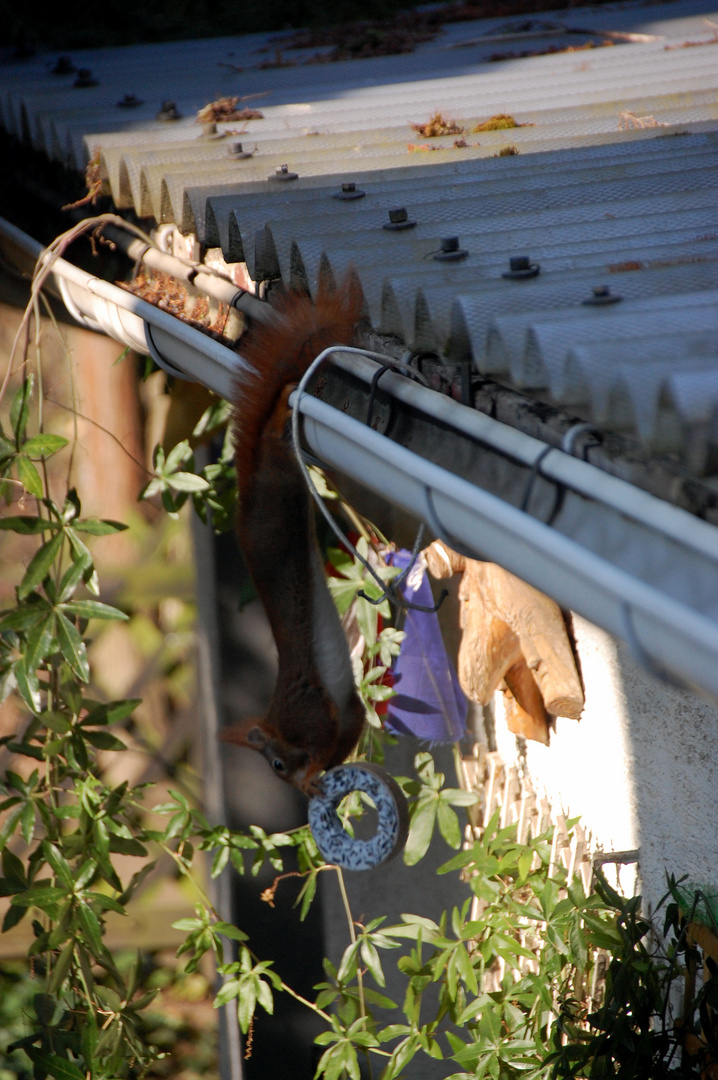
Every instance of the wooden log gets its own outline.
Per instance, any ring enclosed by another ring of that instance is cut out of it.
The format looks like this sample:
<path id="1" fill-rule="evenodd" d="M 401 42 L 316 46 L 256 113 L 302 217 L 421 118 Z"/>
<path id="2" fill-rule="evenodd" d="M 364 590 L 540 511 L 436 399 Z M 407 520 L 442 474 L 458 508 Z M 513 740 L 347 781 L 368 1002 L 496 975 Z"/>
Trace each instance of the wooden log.
<path id="1" fill-rule="evenodd" d="M 425 552 L 428 568 L 433 577 L 444 578 L 458 572 L 463 574 L 459 592 L 462 638 L 458 658 L 458 674 L 463 691 L 472 699 L 486 705 L 499 686 L 508 690 L 507 711 L 510 729 L 538 741 L 548 742 L 548 713 L 578 719 L 584 706 L 584 695 L 561 611 L 554 601 L 497 565 L 464 558 L 441 541 L 435 541 Z"/>
<path id="2" fill-rule="evenodd" d="M 521 659 L 507 671 L 504 680 L 504 710 L 508 729 L 513 733 L 547 745 L 549 741 L 549 718 L 538 686 L 525 661 Z"/>

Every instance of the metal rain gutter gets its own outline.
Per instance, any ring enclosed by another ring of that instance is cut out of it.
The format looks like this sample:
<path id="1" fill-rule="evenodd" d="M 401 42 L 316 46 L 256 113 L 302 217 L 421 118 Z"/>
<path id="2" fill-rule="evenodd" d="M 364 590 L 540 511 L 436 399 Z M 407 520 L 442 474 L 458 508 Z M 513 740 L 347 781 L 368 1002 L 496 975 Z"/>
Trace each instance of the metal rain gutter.
<path id="1" fill-rule="evenodd" d="M 104 333 L 126 346 L 143 353 L 149 353 L 163 368 L 180 377 L 200 382 L 224 398 L 231 398 L 234 375 L 240 361 L 238 355 L 170 314 L 113 284 L 87 273 L 66 260 L 59 258 L 54 261 L 49 281 L 58 291 L 68 311 L 78 323 L 91 330 Z M 0 218 L 0 240 L 37 260 L 45 249 L 39 243 L 4 219 Z"/>
<path id="2" fill-rule="evenodd" d="M 688 684 L 718 697 L 718 611 L 699 610 L 699 604 L 669 593 L 660 574 L 649 581 L 503 499 L 362 423 L 326 402 L 305 393 L 298 404 L 305 442 L 320 460 L 423 520 L 436 535 L 476 558 L 495 561 L 572 610 L 628 642 L 639 660 L 658 676 Z M 718 531 L 704 522 L 576 458 L 389 372 L 381 386 L 398 400 L 425 411 L 432 420 L 479 441 L 498 455 L 508 455 L 575 493 L 582 505 L 590 500 L 607 519 L 612 514 L 636 531 L 630 534 L 636 544 L 652 539 L 699 574 L 698 586 L 718 580 Z M 239 355 L 155 306 L 58 258 L 50 275 L 72 315 L 84 326 L 103 332 L 140 352 L 149 352 L 166 371 L 200 382 L 224 398 L 231 397 L 234 375 L 243 362 Z M 0 218 L 0 240 L 36 259 L 43 249 L 28 236 Z M 370 384 L 378 365 L 343 349 L 335 364 Z"/>
<path id="3" fill-rule="evenodd" d="M 718 697 L 718 624 L 602 558 L 501 499 L 439 467 L 309 395 L 300 402 L 305 439 L 316 456 L 423 520 L 438 537 L 473 557 L 496 562 L 555 599 L 564 608 L 571 609 L 629 643 L 638 659 L 660 678 L 691 684 Z"/>

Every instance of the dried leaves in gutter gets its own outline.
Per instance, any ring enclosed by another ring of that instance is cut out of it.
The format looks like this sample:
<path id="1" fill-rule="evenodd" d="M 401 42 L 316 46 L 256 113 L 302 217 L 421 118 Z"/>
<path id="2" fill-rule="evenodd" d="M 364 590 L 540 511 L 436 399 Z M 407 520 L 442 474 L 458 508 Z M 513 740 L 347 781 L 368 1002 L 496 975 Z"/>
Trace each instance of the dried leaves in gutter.
<path id="1" fill-rule="evenodd" d="M 227 305 L 220 303 L 214 310 L 208 297 L 201 295 L 193 295 L 182 282 L 161 271 L 147 271 L 141 270 L 131 282 L 116 281 L 116 284 L 151 304 L 163 310 L 220 342 L 227 343 L 227 337 L 225 333 L 231 310 Z"/>

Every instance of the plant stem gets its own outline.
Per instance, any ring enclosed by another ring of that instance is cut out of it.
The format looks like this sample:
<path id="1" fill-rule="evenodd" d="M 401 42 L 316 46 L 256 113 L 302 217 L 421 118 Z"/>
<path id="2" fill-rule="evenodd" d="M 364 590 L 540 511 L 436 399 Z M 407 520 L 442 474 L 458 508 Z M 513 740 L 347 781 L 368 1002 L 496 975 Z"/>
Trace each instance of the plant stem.
<path id="1" fill-rule="evenodd" d="M 352 944 L 356 944 L 356 936 L 353 919 L 346 890 L 343 874 L 341 867 L 335 866 L 339 887 L 347 919 L 350 938 Z M 363 978 L 360 966 L 357 963 L 357 985 L 359 997 L 360 1015 L 366 1022 L 367 1016 L 364 995 Z"/>

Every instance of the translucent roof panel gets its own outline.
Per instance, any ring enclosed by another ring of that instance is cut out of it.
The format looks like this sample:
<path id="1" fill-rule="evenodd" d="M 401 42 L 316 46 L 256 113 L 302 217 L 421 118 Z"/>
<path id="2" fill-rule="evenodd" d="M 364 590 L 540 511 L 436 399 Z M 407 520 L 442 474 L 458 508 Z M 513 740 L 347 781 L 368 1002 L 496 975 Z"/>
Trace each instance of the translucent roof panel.
<path id="1" fill-rule="evenodd" d="M 358 273 L 375 330 L 398 336 L 410 350 L 431 350 L 544 401 L 570 408 L 602 428 L 629 432 L 652 453 L 675 453 L 696 475 L 710 472 L 718 430 L 718 108 L 718 10 L 715 0 L 656 4 L 606 4 L 534 17 L 445 23 L 428 40 L 403 42 L 412 51 L 359 59 L 305 34 L 261 35 L 87 51 L 73 55 L 69 64 L 49 55 L 8 63 L 0 71 L 0 124 L 50 158 L 79 171 L 98 154 L 106 191 L 118 206 L 154 223 L 170 222 L 231 262 L 243 261 L 255 281 L 275 278 L 314 291 L 323 272 L 340 279 L 350 266 Z M 215 102 L 216 130 L 198 123 L 198 112 Z"/>

